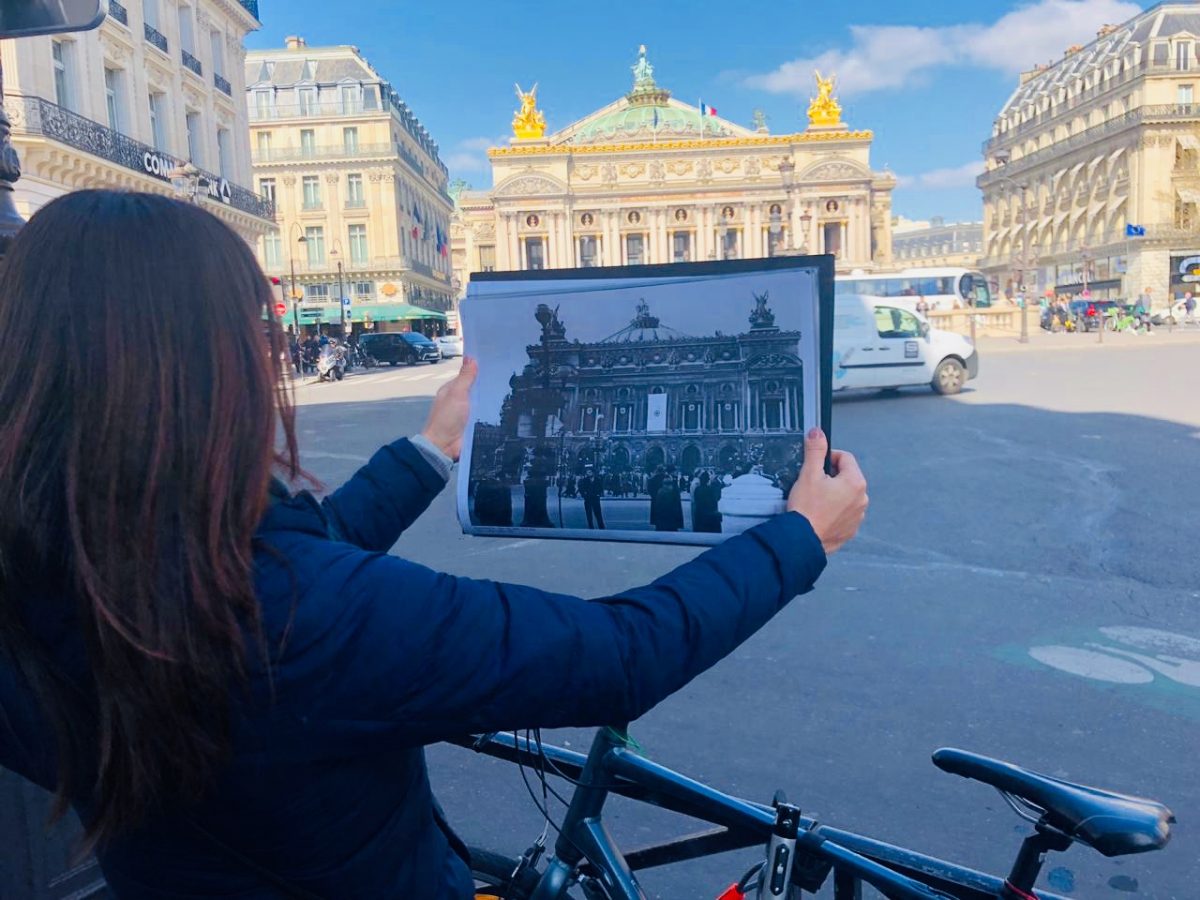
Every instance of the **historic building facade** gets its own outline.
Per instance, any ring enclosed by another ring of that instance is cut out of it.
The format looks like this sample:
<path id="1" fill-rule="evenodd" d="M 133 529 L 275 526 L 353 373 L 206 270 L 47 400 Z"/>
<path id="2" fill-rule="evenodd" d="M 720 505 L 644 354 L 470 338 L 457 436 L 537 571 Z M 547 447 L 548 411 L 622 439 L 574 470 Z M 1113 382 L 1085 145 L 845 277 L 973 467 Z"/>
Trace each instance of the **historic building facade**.
<path id="1" fill-rule="evenodd" d="M 1161 305 L 1170 293 L 1185 290 L 1181 267 L 1200 252 L 1200 58 L 1200 10 L 1191 2 L 1162 2 L 1120 26 L 1105 26 L 1088 46 L 1069 48 L 1063 60 L 1028 72 L 995 120 L 992 137 L 984 145 L 986 170 L 978 180 L 984 203 L 984 267 L 1001 291 L 1012 293 L 1023 283 L 1029 292 L 1079 293 L 1086 289 L 1097 297 L 1134 299 L 1149 289 L 1153 305 Z"/>
<path id="2" fill-rule="evenodd" d="M 893 246 L 895 265 L 901 269 L 927 267 L 953 267 L 976 268 L 983 254 L 983 227 L 981 222 L 947 223 L 939 216 L 927 221 L 917 222 L 898 218 L 893 221 Z"/>
<path id="3" fill-rule="evenodd" d="M 517 91 L 522 105 L 514 118 L 511 146 L 490 149 L 493 189 L 461 193 L 456 212 L 457 277 L 463 286 L 475 271 L 564 268 L 760 257 L 789 252 L 835 253 L 840 272 L 891 265 L 891 198 L 895 177 L 870 169 L 871 132 L 847 128 L 833 94 L 834 80 L 819 78 L 806 132 L 770 135 L 761 115 L 750 129 L 674 99 L 657 83 L 643 47 L 635 68 L 632 91 L 598 111 L 549 135 L 536 103 L 536 91 Z"/>
<path id="4" fill-rule="evenodd" d="M 704 467 L 727 473 L 753 462 L 773 472 L 793 461 L 804 432 L 800 332 L 779 329 L 765 295 L 745 298 L 748 327 L 742 334 L 691 336 L 661 321 L 644 301 L 636 304 L 627 327 L 598 341 L 571 339 L 569 325 L 546 306 L 538 310 L 542 340 L 527 347 L 529 364 L 512 378 L 499 423 L 482 425 L 476 435 L 473 478 L 500 468 L 511 479 L 539 451 L 560 474 L 576 474 L 589 464 L 613 473 L 651 473 L 661 464 L 689 475 Z"/>
<path id="5" fill-rule="evenodd" d="M 259 28 L 257 0 L 145 0 L 127 5 L 107 0 L 107 16 L 99 28 L 87 32 L 4 41 L 1 49 L 5 86 L 4 106 L 12 123 L 12 142 L 20 155 L 22 172 L 13 197 L 19 211 L 27 217 L 52 199 L 70 191 L 91 188 L 113 188 L 193 196 L 252 242 L 271 228 L 272 204 L 252 189 L 247 115 L 241 91 L 245 35 Z M 183 179 L 178 174 L 188 161 L 194 166 Z"/>
<path id="6" fill-rule="evenodd" d="M 341 297 L 351 300 L 351 320 L 365 324 L 443 321 L 452 303 L 448 176 L 434 140 L 391 85 L 351 46 L 311 47 L 300 37 L 289 37 L 285 49 L 249 53 L 244 69 L 254 171 L 258 188 L 276 203 L 279 228 L 259 241 L 259 257 L 265 269 L 288 284 L 294 270 L 301 301 L 293 313 L 303 323 L 342 321 Z"/>

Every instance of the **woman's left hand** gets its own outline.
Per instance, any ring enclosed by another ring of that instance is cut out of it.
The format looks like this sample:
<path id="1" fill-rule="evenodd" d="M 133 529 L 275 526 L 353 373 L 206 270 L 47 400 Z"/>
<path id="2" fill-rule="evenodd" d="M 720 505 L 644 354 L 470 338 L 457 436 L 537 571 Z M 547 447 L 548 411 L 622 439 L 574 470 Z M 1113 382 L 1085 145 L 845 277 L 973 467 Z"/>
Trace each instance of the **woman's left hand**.
<path id="1" fill-rule="evenodd" d="M 469 413 L 469 393 L 478 373 L 478 365 L 473 358 L 464 357 L 460 371 L 454 379 L 441 387 L 434 399 L 427 421 L 420 434 L 454 461 L 458 461 L 461 454 L 462 443 Z"/>

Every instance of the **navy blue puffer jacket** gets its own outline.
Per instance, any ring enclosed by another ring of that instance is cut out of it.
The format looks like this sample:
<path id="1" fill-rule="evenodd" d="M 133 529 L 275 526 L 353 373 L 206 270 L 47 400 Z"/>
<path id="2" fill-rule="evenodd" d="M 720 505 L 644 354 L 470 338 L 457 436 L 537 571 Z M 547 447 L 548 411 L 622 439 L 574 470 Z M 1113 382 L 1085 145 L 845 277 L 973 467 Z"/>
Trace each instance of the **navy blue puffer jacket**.
<path id="1" fill-rule="evenodd" d="M 820 544 L 805 518 L 789 513 L 700 556 L 646 587 L 591 601 L 530 588 L 448 576 L 386 553 L 444 485 L 443 479 L 408 440 L 381 449 L 346 485 L 320 503 L 307 494 L 278 496 L 258 531 L 257 588 L 269 645 L 278 649 L 272 701 L 263 668 L 252 669 L 250 697 L 234 691 L 234 757 L 205 804 L 189 813 L 166 812 L 100 853 L 101 868 L 119 898 L 277 898 L 281 890 L 218 846 L 223 845 L 302 890 L 330 898 L 471 898 L 469 873 L 435 816 L 422 747 L 452 735 L 529 727 L 594 726 L 635 719 L 736 648 L 797 595 L 810 589 L 826 564 Z M 50 790 L 56 782 L 54 735 L 13 663 L 0 654 L 0 764 Z M 23 605 L 28 627 L 63 672 L 86 688 L 89 672 L 69 601 L 31 595 Z M 82 818 L 89 816 L 86 798 L 73 798 Z"/>

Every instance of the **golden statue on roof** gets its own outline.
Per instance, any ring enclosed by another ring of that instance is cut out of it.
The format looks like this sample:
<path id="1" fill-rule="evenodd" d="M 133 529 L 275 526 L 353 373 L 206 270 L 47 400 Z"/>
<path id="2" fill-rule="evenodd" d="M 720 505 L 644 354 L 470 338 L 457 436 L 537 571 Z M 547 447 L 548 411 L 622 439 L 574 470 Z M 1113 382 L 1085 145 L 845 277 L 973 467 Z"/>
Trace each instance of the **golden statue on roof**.
<path id="1" fill-rule="evenodd" d="M 519 84 L 515 84 L 516 94 L 520 102 L 520 109 L 515 113 L 512 125 L 515 138 L 519 140 L 538 139 L 545 136 L 546 124 L 544 114 L 537 109 L 537 92 L 538 86 L 536 82 L 529 92 L 524 92 Z"/>
<path id="2" fill-rule="evenodd" d="M 836 76 L 832 75 L 828 78 L 824 78 L 819 71 L 814 71 L 817 87 L 817 96 L 811 100 L 808 110 L 808 116 L 810 125 L 818 127 L 832 127 L 841 125 L 841 107 L 833 95 L 836 80 Z"/>

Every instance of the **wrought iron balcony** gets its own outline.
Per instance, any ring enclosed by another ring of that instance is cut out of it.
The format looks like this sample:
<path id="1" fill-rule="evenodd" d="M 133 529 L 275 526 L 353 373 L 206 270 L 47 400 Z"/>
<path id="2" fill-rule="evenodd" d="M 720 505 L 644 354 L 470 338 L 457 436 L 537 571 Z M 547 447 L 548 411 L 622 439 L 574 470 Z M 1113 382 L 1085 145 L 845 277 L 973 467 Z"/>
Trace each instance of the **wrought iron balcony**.
<path id="1" fill-rule="evenodd" d="M 109 0 L 108 5 L 108 16 L 128 28 L 128 14 L 125 7 L 115 0 Z"/>
<path id="2" fill-rule="evenodd" d="M 222 92 L 229 96 L 232 96 L 232 87 L 229 81 L 220 74 L 214 72 L 213 78 L 215 87 Z"/>
<path id="3" fill-rule="evenodd" d="M 165 36 L 147 23 L 144 23 L 144 33 L 146 41 L 156 47 L 164 53 L 168 53 L 168 43 Z"/>
<path id="4" fill-rule="evenodd" d="M 199 60 L 186 50 L 182 50 L 181 54 L 183 66 L 191 71 L 198 76 L 203 77 L 202 63 Z"/>
<path id="5" fill-rule="evenodd" d="M 151 178 L 167 181 L 165 173 L 182 161 L 53 103 L 38 97 L 9 94 L 4 99 L 4 108 L 10 118 L 14 136 L 29 135 L 42 137 L 103 159 Z M 242 186 L 225 182 L 215 174 L 201 171 L 201 176 L 220 188 L 221 202 L 248 214 L 270 220 L 274 218 L 274 203 Z"/>

